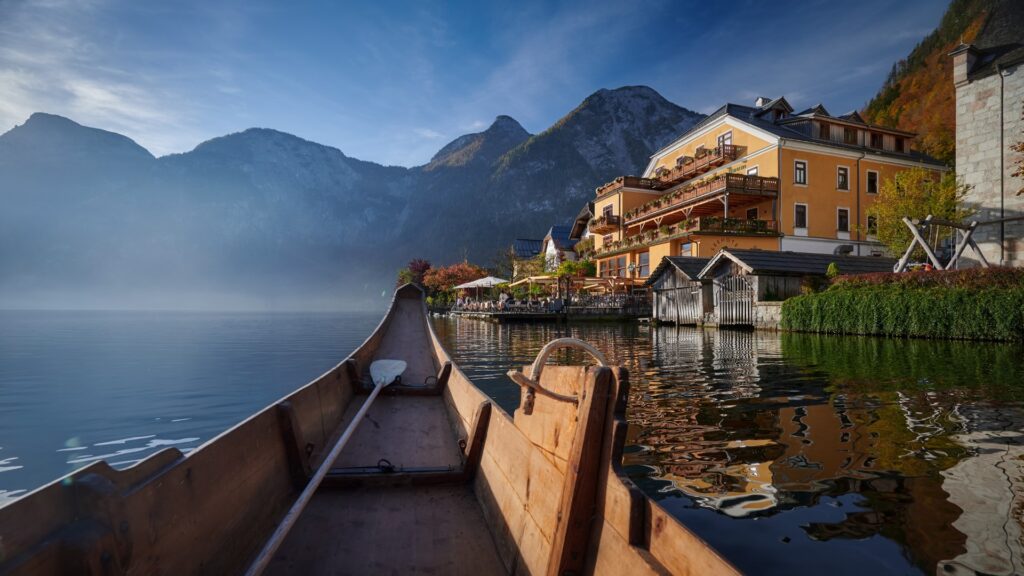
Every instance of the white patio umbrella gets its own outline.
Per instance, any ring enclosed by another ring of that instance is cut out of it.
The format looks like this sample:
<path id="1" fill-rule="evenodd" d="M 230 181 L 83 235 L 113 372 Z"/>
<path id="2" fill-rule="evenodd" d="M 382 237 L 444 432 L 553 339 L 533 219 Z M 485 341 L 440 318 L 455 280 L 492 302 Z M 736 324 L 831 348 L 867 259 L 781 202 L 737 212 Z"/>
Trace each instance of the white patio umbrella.
<path id="1" fill-rule="evenodd" d="M 500 284 L 508 283 L 508 280 L 498 278 L 492 276 L 488 276 L 453 287 L 456 289 L 466 289 L 475 288 L 477 291 L 477 298 L 479 301 L 479 288 L 491 288 Z"/>

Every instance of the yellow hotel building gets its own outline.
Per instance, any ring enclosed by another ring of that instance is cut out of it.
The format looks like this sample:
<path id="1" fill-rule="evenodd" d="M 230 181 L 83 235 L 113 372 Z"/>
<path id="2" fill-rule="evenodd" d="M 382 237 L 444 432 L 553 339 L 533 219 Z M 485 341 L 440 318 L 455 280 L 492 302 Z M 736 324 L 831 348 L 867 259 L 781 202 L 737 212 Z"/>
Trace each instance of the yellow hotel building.
<path id="1" fill-rule="evenodd" d="M 599 276 L 646 278 L 664 256 L 711 257 L 723 247 L 879 256 L 885 249 L 870 235 L 875 223 L 865 215 L 885 180 L 910 167 L 946 170 L 940 162 L 910 149 L 913 133 L 868 124 L 855 112 L 833 117 L 821 105 L 796 113 L 784 98 L 758 98 L 753 107 L 728 103 L 653 156 L 642 177 L 624 176 L 597 189 L 589 231 L 593 237 Z"/>

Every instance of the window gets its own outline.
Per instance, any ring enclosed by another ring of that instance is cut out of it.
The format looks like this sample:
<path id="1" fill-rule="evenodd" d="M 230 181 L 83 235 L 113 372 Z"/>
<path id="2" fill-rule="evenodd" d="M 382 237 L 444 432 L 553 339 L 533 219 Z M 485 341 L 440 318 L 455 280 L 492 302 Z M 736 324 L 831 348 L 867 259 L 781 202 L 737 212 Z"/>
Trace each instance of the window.
<path id="1" fill-rule="evenodd" d="M 757 176 L 758 174 L 758 166 L 754 166 L 747 169 L 746 174 L 749 176 Z"/>
<path id="2" fill-rule="evenodd" d="M 807 206 L 803 204 L 796 204 L 794 208 L 795 208 L 794 217 L 794 228 L 807 228 Z"/>
<path id="3" fill-rule="evenodd" d="M 649 259 L 649 252 L 644 252 L 639 254 L 638 271 L 638 277 L 645 277 L 649 276 L 650 272 Z"/>
<path id="4" fill-rule="evenodd" d="M 614 275 L 620 277 L 627 277 L 627 271 L 626 256 L 621 256 L 615 259 L 616 269 Z"/>
<path id="5" fill-rule="evenodd" d="M 758 217 L 758 209 L 756 208 L 751 208 L 746 211 L 746 218 L 749 220 L 756 220 Z"/>
<path id="6" fill-rule="evenodd" d="M 842 190 L 849 191 L 849 169 L 846 167 L 837 167 L 837 189 Z"/>
<path id="7" fill-rule="evenodd" d="M 846 144 L 857 145 L 857 132 L 854 128 L 844 127 L 844 141 Z"/>
<path id="8" fill-rule="evenodd" d="M 870 170 L 867 173 L 867 177 L 866 192 L 869 194 L 878 194 L 878 172 Z"/>
<path id="9" fill-rule="evenodd" d="M 819 124 L 819 138 L 827 140 L 831 138 L 830 133 L 830 125 L 823 122 Z"/>
<path id="10" fill-rule="evenodd" d="M 849 232 L 849 210 L 846 208 L 839 208 L 837 211 L 837 230 L 840 232 Z"/>
<path id="11" fill-rule="evenodd" d="M 719 148 L 723 148 L 724 146 L 728 146 L 732 144 L 732 133 L 733 132 L 729 131 L 719 136 L 717 140 L 717 144 Z"/>
<path id="12" fill-rule="evenodd" d="M 868 215 L 867 218 L 867 231 L 868 235 L 873 236 L 877 235 L 877 218 L 873 215 Z"/>
<path id="13" fill-rule="evenodd" d="M 807 163 L 804 161 L 796 160 L 794 167 L 794 184 L 807 185 Z"/>
<path id="14" fill-rule="evenodd" d="M 870 147 L 878 149 L 883 149 L 883 138 L 882 134 L 878 133 L 871 133 L 870 138 Z"/>
<path id="15" fill-rule="evenodd" d="M 613 205 L 610 204 L 605 206 L 602 210 L 602 216 L 606 218 L 612 215 L 613 209 Z"/>
<path id="16" fill-rule="evenodd" d="M 693 244 L 688 242 L 681 244 L 680 249 L 680 256 L 691 256 L 692 252 Z"/>

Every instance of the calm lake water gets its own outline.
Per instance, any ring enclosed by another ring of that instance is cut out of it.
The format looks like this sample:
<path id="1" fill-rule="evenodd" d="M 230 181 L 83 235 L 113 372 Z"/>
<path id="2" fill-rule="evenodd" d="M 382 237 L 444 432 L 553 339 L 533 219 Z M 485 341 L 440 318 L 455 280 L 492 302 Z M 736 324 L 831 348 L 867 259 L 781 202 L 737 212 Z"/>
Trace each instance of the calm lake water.
<path id="1" fill-rule="evenodd" d="M 634 324 L 496 325 L 474 320 L 437 318 L 434 325 L 462 368 L 508 412 L 517 405 L 518 389 L 503 375 L 508 368 L 531 362 L 542 343 L 565 334 L 584 338 L 630 369 L 632 387 L 627 470 L 642 488 L 745 571 L 758 574 L 823 573 L 880 573 L 1007 574 L 1024 572 L 1024 348 L 1017 346 L 642 327 Z M 70 312 L 0 312 L 0 503 L 102 457 L 124 467 L 170 444 L 188 451 L 333 366 L 359 344 L 377 324 L 380 314 L 221 314 Z"/>

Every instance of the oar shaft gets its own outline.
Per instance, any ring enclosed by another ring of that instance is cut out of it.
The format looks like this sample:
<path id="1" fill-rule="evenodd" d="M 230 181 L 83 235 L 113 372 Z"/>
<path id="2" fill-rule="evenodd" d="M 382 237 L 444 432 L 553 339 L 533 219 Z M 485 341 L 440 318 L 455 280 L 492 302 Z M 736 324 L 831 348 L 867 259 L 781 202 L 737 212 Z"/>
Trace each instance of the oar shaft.
<path id="1" fill-rule="evenodd" d="M 382 383 L 375 386 L 337 442 L 333 447 L 305 488 L 263 548 L 259 555 L 246 572 L 246 576 L 257 576 L 262 573 L 291 529 L 302 513 L 340 453 L 343 449 L 373 402 L 386 385 Z"/>

